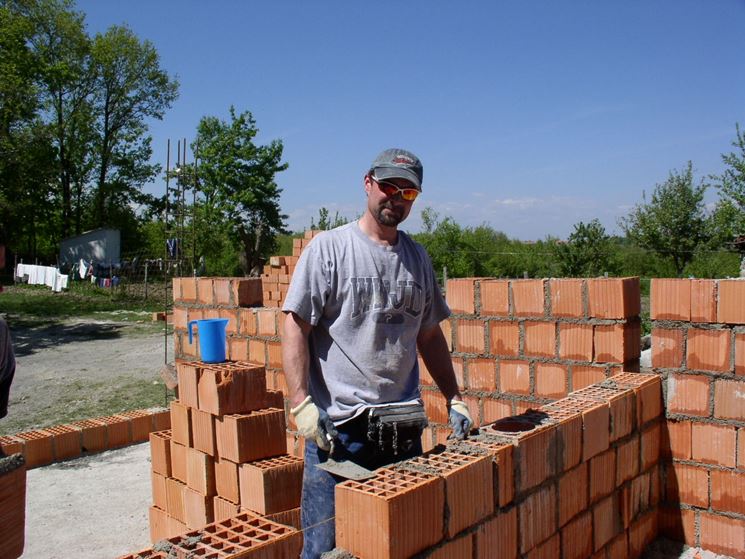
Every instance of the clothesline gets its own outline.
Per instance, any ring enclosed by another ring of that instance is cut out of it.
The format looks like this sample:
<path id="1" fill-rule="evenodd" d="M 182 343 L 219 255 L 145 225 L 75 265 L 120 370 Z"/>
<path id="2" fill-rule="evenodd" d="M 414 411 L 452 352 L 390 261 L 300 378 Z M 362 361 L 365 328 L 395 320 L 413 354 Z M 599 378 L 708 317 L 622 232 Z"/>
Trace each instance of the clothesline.
<path id="1" fill-rule="evenodd" d="M 44 266 L 25 264 L 18 264 L 14 273 L 16 278 L 22 278 L 26 277 L 28 285 L 45 285 L 51 288 L 55 292 L 59 292 L 68 287 L 69 276 L 66 274 L 61 274 L 58 268 L 50 266 Z"/>

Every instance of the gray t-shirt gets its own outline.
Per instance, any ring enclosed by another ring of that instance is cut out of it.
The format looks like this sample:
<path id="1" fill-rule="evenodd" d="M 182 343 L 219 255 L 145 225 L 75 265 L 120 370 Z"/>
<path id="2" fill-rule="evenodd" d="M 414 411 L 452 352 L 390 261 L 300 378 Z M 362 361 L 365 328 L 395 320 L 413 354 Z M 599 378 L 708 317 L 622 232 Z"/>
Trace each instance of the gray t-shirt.
<path id="1" fill-rule="evenodd" d="M 310 394 L 316 404 L 327 411 L 333 421 L 340 423 L 353 417 L 365 407 L 389 403 L 416 400 L 419 396 L 419 377 L 416 342 L 419 331 L 437 325 L 450 314 L 436 281 L 431 262 L 425 250 L 404 233 L 399 231 L 397 245 L 388 247 L 373 242 L 360 229 L 356 221 L 316 236 L 300 257 L 282 311 L 291 311 L 313 326 L 310 337 Z"/>

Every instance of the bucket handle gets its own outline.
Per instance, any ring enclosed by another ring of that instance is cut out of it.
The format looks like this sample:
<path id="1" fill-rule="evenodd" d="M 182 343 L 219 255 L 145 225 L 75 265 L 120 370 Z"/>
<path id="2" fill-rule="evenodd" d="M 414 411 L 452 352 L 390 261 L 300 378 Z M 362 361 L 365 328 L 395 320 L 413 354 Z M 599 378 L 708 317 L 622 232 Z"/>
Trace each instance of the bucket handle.
<path id="1" fill-rule="evenodd" d="M 191 345 L 193 342 L 193 325 L 197 324 L 197 320 L 193 320 L 188 322 L 187 326 L 189 337 L 189 344 Z"/>

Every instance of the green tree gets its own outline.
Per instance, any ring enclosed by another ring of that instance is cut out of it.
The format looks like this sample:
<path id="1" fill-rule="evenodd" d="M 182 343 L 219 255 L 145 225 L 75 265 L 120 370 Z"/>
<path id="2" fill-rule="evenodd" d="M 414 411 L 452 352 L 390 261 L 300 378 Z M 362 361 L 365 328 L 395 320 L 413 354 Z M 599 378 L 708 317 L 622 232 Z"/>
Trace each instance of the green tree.
<path id="1" fill-rule="evenodd" d="M 606 272 L 614 276 L 618 269 L 615 246 L 611 239 L 598 219 L 594 219 L 588 223 L 580 222 L 574 225 L 574 230 L 570 235 L 566 243 L 555 243 L 555 250 L 558 261 L 560 274 L 566 277 L 591 277 L 600 275 Z"/>
<path id="2" fill-rule="evenodd" d="M 254 140 L 258 132 L 252 113 L 246 111 L 238 115 L 231 105 L 229 122 L 210 116 L 203 117 L 199 122 L 196 140 L 193 149 L 198 145 L 199 157 L 199 188 L 209 219 L 227 223 L 239 249 L 241 269 L 245 275 L 258 274 L 261 266 L 274 249 L 276 234 L 284 232 L 286 216 L 281 213 L 279 202 L 281 190 L 275 182 L 275 175 L 288 167 L 282 161 L 283 146 L 281 140 L 275 140 L 266 145 L 255 145 Z"/>
<path id="3" fill-rule="evenodd" d="M 329 210 L 325 207 L 321 207 L 319 211 L 318 221 L 317 225 L 312 217 L 311 220 L 310 229 L 325 231 L 333 229 L 349 222 L 349 220 L 344 217 L 339 215 L 338 211 L 336 211 L 333 218 L 330 218 Z"/>
<path id="4" fill-rule="evenodd" d="M 731 241 L 733 237 L 745 235 L 745 133 L 741 132 L 739 124 L 736 124 L 736 135 L 732 145 L 736 150 L 722 155 L 722 161 L 726 165 L 722 174 L 714 177 L 714 184 L 718 190 L 719 200 L 714 215 L 714 231 L 718 240 L 722 243 Z"/>
<path id="5" fill-rule="evenodd" d="M 706 244 L 709 239 L 708 227 L 703 198 L 707 186 L 702 182 L 698 185 L 694 184 L 692 164 L 690 161 L 682 172 L 672 171 L 664 183 L 656 185 L 650 203 L 645 202 L 636 205 L 628 216 L 620 220 L 620 225 L 631 241 L 640 247 L 653 251 L 663 257 L 671 260 L 678 276 L 682 274 L 686 266 L 692 259 L 697 249 Z"/>

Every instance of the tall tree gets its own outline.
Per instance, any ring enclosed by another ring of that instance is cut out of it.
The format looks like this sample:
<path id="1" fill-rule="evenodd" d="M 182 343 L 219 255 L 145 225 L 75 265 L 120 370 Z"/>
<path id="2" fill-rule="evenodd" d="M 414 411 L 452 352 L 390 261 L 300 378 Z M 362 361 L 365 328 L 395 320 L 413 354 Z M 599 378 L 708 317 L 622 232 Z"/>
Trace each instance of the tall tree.
<path id="1" fill-rule="evenodd" d="M 694 184 L 692 164 L 690 161 L 682 172 L 672 170 L 664 183 L 656 185 L 650 203 L 645 201 L 636 205 L 628 216 L 620 220 L 620 225 L 630 240 L 640 247 L 651 250 L 673 262 L 677 275 L 682 275 L 684 268 L 693 258 L 695 251 L 708 241 L 708 227 L 703 198 L 707 185 L 702 182 Z"/>
<path id="2" fill-rule="evenodd" d="M 258 132 L 255 121 L 249 110 L 238 115 L 231 105 L 229 122 L 211 116 L 203 117 L 198 126 L 197 137 L 193 149 L 198 145 L 200 189 L 206 205 L 214 217 L 228 223 L 239 247 L 241 267 L 245 275 L 257 274 L 260 266 L 274 248 L 276 235 L 284 231 L 286 216 L 281 213 L 279 202 L 281 190 L 275 182 L 275 175 L 289 166 L 281 162 L 284 144 L 277 139 L 264 146 L 253 143 Z"/>
<path id="3" fill-rule="evenodd" d="M 96 144 L 97 183 L 95 197 L 95 222 L 99 227 L 107 224 L 113 208 L 124 199 L 138 195 L 144 183 L 156 175 L 160 167 L 149 163 L 151 153 L 150 138 L 147 134 L 146 118 L 161 119 L 177 96 L 178 83 L 161 68 L 158 52 L 149 41 L 140 41 L 128 27 L 112 26 L 103 34 L 99 34 L 93 39 L 91 51 L 93 72 L 95 76 L 94 108 L 97 121 L 98 136 Z"/>
<path id="4" fill-rule="evenodd" d="M 580 222 L 576 224 L 566 243 L 556 243 L 555 248 L 561 275 L 567 277 L 588 277 L 597 276 L 605 272 L 613 274 L 617 271 L 618 264 L 616 258 L 615 246 L 605 229 L 598 219 L 594 219 L 588 223 Z"/>
<path id="5" fill-rule="evenodd" d="M 739 124 L 736 124 L 736 135 L 732 145 L 735 149 L 727 154 L 722 154 L 722 158 L 725 168 L 721 175 L 713 177 L 719 193 L 719 201 L 714 216 L 715 230 L 721 242 L 731 241 L 732 237 L 745 235 L 745 133 L 741 132 Z"/>

